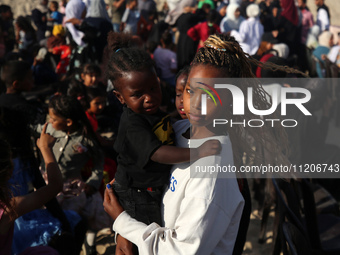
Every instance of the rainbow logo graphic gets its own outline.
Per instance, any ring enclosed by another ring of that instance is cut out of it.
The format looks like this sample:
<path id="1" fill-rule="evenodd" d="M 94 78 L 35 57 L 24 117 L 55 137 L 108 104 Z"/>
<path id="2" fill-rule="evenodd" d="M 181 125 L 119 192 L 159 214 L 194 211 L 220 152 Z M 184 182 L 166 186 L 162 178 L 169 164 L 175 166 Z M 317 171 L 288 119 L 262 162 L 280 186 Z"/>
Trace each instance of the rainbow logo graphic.
<path id="1" fill-rule="evenodd" d="M 201 113 L 202 115 L 206 115 L 207 111 L 207 106 L 206 108 L 207 102 L 207 95 L 209 95 L 212 99 L 214 102 L 215 106 L 217 106 L 217 103 L 212 93 L 208 90 L 203 88 L 198 88 L 202 90 L 207 94 L 202 94 L 201 103 Z M 197 82 L 197 83 L 205 86 L 213 92 L 217 97 L 222 107 L 222 102 L 220 97 L 216 90 L 211 86 L 202 82 Z"/>

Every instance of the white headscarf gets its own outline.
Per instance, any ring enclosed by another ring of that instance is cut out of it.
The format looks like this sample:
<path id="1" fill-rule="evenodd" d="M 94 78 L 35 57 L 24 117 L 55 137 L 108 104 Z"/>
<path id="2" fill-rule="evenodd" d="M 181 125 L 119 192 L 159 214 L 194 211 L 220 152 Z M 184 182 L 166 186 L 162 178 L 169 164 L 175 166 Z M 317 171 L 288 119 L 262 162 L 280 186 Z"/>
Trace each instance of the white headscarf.
<path id="1" fill-rule="evenodd" d="M 246 9 L 247 16 L 250 18 L 250 17 L 254 17 L 254 18 L 258 17 L 260 13 L 260 9 L 258 5 L 256 4 L 250 4 Z"/>
<path id="2" fill-rule="evenodd" d="M 222 19 L 220 27 L 222 32 L 223 33 L 228 32 L 232 30 L 237 30 L 238 32 L 241 22 L 245 20 L 241 15 L 237 19 L 235 16 L 235 12 L 240 6 L 237 4 L 229 4 L 227 8 L 226 16 Z"/>
<path id="3" fill-rule="evenodd" d="M 325 47 L 330 48 L 330 40 L 332 36 L 332 33 L 328 31 L 325 31 L 321 33 L 318 38 L 319 44 L 320 46 L 324 46 Z"/>
<path id="4" fill-rule="evenodd" d="M 67 4 L 65 10 L 65 11 L 66 20 L 73 18 L 81 19 L 82 18 L 82 14 L 86 7 L 84 3 L 80 0 L 70 0 Z M 66 23 L 67 28 L 71 34 L 73 39 L 79 46 L 83 46 L 84 42 L 82 40 L 84 33 L 76 29 L 72 23 Z"/>
<path id="5" fill-rule="evenodd" d="M 80 0 L 70 0 L 67 4 L 65 10 L 66 19 L 77 18 L 77 19 L 81 19 L 81 16 L 86 7 L 84 3 Z"/>
<path id="6" fill-rule="evenodd" d="M 110 19 L 106 10 L 106 5 L 104 1 L 105 0 L 92 0 L 88 8 L 86 17 L 99 18 L 103 18 L 109 21 L 110 21 Z"/>

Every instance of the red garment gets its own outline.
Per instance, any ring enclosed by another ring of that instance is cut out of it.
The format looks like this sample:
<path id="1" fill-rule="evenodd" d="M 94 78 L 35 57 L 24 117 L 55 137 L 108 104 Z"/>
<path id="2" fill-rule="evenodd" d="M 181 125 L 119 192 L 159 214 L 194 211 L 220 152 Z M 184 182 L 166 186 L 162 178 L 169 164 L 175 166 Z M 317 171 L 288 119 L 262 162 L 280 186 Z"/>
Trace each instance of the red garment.
<path id="1" fill-rule="evenodd" d="M 281 0 L 281 6 L 283 10 L 280 15 L 284 17 L 288 20 L 294 25 L 297 26 L 299 21 L 297 8 L 295 4 L 294 0 Z"/>
<path id="2" fill-rule="evenodd" d="M 110 182 L 114 178 L 117 168 L 116 162 L 112 159 L 105 157 L 104 167 L 103 172 L 103 177 L 101 185 L 99 189 L 99 190 L 101 194 L 103 198 L 104 197 L 104 193 L 106 186 L 106 184 Z M 90 159 L 82 171 L 82 177 L 86 179 L 90 177 L 92 172 L 93 164 L 92 159 Z M 96 132 L 98 128 L 98 122 L 95 115 L 92 115 L 86 111 L 87 118 L 88 118 L 93 129 L 95 133 Z"/>
<path id="3" fill-rule="evenodd" d="M 56 68 L 56 73 L 59 74 L 66 74 L 69 64 L 71 55 L 71 51 L 70 46 L 66 45 L 62 45 L 53 48 L 53 54 L 60 55 L 60 60 Z"/>
<path id="4" fill-rule="evenodd" d="M 187 35 L 195 41 L 200 40 L 200 42 L 198 46 L 198 49 L 204 46 L 203 43 L 203 42 L 207 40 L 210 35 L 209 30 L 208 24 L 207 22 L 203 22 L 198 24 L 193 27 L 192 27 L 187 31 Z M 213 24 L 213 28 L 214 30 L 213 34 L 217 34 L 221 33 L 219 25 Z"/>
<path id="5" fill-rule="evenodd" d="M 98 122 L 95 115 L 92 115 L 87 111 L 85 112 L 90 123 L 95 133 L 97 131 L 98 127 Z"/>
<path id="6" fill-rule="evenodd" d="M 260 60 L 260 62 L 265 63 L 272 57 L 274 57 L 274 55 L 272 54 L 265 54 Z M 256 77 L 258 78 L 262 78 L 261 72 L 262 70 L 262 68 L 258 66 L 256 70 Z"/>

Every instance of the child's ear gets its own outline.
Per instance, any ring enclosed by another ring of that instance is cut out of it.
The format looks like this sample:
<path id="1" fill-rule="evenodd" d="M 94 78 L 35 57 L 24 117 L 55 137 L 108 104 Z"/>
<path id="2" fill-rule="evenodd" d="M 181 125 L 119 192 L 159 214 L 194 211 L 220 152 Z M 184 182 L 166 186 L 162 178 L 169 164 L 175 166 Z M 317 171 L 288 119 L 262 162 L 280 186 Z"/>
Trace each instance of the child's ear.
<path id="1" fill-rule="evenodd" d="M 72 119 L 68 119 L 70 118 L 66 119 L 66 123 L 68 127 L 72 126 L 73 122 Z"/>
<path id="2" fill-rule="evenodd" d="M 121 104 L 125 104 L 125 101 L 120 92 L 119 92 L 115 90 L 113 92 L 114 94 L 120 102 Z"/>
<path id="3" fill-rule="evenodd" d="M 81 73 L 81 78 L 84 82 L 85 78 L 85 74 L 83 73 Z"/>
<path id="4" fill-rule="evenodd" d="M 20 84 L 21 86 L 20 81 L 16 80 L 15 80 L 12 85 L 13 89 L 16 90 L 20 90 Z"/>

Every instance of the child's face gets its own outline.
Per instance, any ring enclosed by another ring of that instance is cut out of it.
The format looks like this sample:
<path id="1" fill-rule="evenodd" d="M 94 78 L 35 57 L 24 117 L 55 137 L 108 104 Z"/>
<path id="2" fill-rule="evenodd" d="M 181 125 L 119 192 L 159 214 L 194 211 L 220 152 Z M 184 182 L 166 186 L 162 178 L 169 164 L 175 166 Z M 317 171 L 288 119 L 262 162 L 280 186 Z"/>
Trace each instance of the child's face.
<path id="1" fill-rule="evenodd" d="M 187 117 L 184 111 L 183 100 L 183 94 L 187 79 L 187 74 L 181 74 L 178 78 L 176 82 L 176 100 L 175 102 L 177 110 L 182 119 L 187 119 Z"/>
<path id="2" fill-rule="evenodd" d="M 89 112 L 95 115 L 100 114 L 103 110 L 105 108 L 106 102 L 106 98 L 104 97 L 97 97 L 90 101 L 90 107 L 88 111 Z"/>
<path id="3" fill-rule="evenodd" d="M 126 73 L 121 78 L 116 81 L 116 83 L 120 84 L 120 90 L 114 92 L 117 97 L 122 104 L 126 104 L 133 112 L 140 114 L 145 114 L 149 115 L 153 114 L 157 112 L 162 100 L 162 95 L 159 80 L 154 70 L 152 69 L 148 69 L 144 71 L 134 71 Z"/>
<path id="4" fill-rule="evenodd" d="M 68 125 L 67 119 L 64 118 L 60 116 L 55 114 L 53 110 L 54 109 L 49 108 L 49 123 L 51 123 L 53 128 L 56 130 L 60 130 L 64 131 L 68 129 Z"/>
<path id="5" fill-rule="evenodd" d="M 226 114 L 226 110 L 218 101 L 216 106 L 213 100 L 208 94 L 207 96 L 207 108 L 206 115 L 201 115 L 201 98 L 202 94 L 206 94 L 203 89 L 207 90 L 213 93 L 208 87 L 195 82 L 191 79 L 198 78 L 222 78 L 226 76 L 221 72 L 222 71 L 214 67 L 198 65 L 193 67 L 190 72 L 186 86 L 184 90 L 183 98 L 184 104 L 184 109 L 189 120 L 192 126 L 202 127 L 203 126 L 211 126 L 214 119 L 221 119 L 225 118 Z M 219 93 L 223 105 L 228 105 L 226 93 Z M 207 84 L 211 86 L 214 86 L 214 84 Z"/>
<path id="6" fill-rule="evenodd" d="M 51 2 L 49 6 L 49 9 L 53 12 L 57 11 L 57 9 L 55 5 Z"/>
<path id="7" fill-rule="evenodd" d="M 85 73 L 87 74 L 82 73 L 81 76 L 82 79 L 85 86 L 89 87 L 97 85 L 98 81 L 99 75 L 95 73 Z"/>

